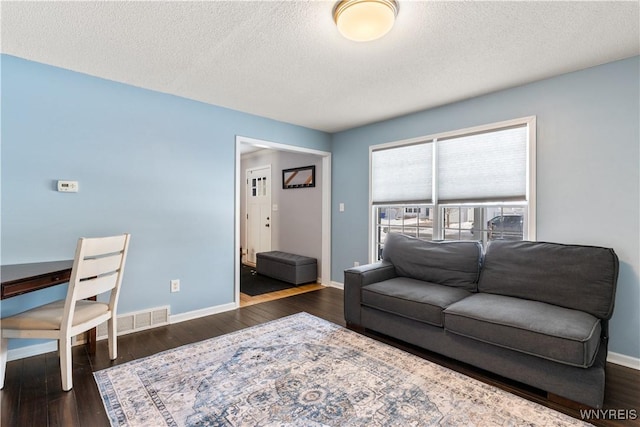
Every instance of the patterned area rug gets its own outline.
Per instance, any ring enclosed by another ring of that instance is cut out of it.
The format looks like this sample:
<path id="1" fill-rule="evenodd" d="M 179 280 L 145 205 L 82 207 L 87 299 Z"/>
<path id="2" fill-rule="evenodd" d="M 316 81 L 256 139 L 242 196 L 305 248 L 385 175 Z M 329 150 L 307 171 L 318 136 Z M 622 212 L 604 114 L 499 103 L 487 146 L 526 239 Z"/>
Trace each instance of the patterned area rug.
<path id="1" fill-rule="evenodd" d="M 582 422 L 422 359 L 305 313 L 295 315 L 219 337 L 175 349 L 94 373 L 112 426 L 454 426 L 566 426 L 587 425 Z"/>

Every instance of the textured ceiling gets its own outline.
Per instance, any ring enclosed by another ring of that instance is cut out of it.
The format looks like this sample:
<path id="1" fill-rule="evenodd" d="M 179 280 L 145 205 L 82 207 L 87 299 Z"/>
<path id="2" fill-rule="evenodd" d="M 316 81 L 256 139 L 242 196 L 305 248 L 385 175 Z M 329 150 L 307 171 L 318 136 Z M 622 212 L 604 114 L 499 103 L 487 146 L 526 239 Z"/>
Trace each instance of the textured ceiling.
<path id="1" fill-rule="evenodd" d="M 636 55 L 640 52 L 639 1 L 605 2 L 522 1 L 510 2 L 401 1 L 396 25 L 386 37 L 369 43 L 357 43 L 341 38 L 332 20 L 333 1 L 75 2 L 0 2 L 1 52 L 92 75 L 329 132 L 334 132 L 553 76 Z"/>

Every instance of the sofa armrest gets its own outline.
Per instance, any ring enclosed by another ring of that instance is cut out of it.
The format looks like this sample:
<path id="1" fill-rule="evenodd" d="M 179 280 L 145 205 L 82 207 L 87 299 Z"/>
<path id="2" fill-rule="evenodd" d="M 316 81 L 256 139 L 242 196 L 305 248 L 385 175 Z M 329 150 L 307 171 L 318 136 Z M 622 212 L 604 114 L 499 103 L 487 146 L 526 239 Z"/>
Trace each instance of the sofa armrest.
<path id="1" fill-rule="evenodd" d="M 348 325 L 357 326 L 361 326 L 361 288 L 370 284 L 390 279 L 396 277 L 396 272 L 393 264 L 387 261 L 382 261 L 376 263 L 350 268 L 344 271 L 344 307 L 345 319 Z"/>

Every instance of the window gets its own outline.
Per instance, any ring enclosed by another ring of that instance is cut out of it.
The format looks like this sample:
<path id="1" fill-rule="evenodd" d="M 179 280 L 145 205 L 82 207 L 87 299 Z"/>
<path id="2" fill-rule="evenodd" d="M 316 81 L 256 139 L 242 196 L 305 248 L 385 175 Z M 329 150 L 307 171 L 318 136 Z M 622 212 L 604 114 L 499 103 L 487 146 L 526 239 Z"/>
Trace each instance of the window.
<path id="1" fill-rule="evenodd" d="M 376 259 L 381 259 L 382 250 L 386 237 L 389 232 L 393 232 L 400 233 L 427 240 L 432 240 L 433 234 L 433 220 L 431 216 L 432 209 L 425 205 L 412 206 L 392 205 L 383 205 L 374 207 L 376 222 L 375 229 L 376 255 Z"/>
<path id="2" fill-rule="evenodd" d="M 465 130 L 371 147 L 370 185 L 372 222 L 372 257 L 380 260 L 387 232 L 398 232 L 427 240 L 479 240 L 484 243 L 496 239 L 534 240 L 535 231 L 534 222 L 535 116 Z"/>

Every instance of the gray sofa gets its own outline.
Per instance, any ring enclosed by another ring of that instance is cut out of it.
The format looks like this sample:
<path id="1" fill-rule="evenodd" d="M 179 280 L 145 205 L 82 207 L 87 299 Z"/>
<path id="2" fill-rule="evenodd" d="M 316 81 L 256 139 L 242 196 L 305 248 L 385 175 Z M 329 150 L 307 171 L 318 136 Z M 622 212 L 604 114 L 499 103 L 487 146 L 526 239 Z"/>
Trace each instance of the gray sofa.
<path id="1" fill-rule="evenodd" d="M 545 391 L 552 397 L 558 396 L 596 408 L 603 407 L 608 333 L 608 322 L 613 312 L 619 260 L 611 248 L 524 241 L 491 241 L 484 252 L 480 242 L 461 241 L 427 242 L 392 232 L 387 236 L 383 253 L 383 261 L 345 270 L 345 317 L 348 326 L 355 329 L 366 328 L 444 355 Z"/>

